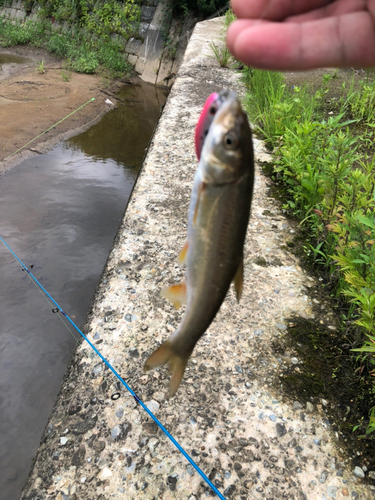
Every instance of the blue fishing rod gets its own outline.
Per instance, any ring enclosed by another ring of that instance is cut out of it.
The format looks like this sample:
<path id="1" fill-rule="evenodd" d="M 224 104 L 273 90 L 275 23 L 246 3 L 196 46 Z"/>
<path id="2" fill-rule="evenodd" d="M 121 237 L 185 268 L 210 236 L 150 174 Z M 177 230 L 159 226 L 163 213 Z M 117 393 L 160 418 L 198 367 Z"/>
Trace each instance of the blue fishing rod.
<path id="1" fill-rule="evenodd" d="M 136 394 L 115 369 L 84 334 L 81 330 L 71 319 L 47 291 L 32 273 L 24 264 L 0 235 L 0 240 L 25 272 L 27 273 L 30 278 L 45 295 L 56 307 L 52 312 L 60 312 L 90 346 L 128 391 L 132 395 L 135 400 L 146 412 L 169 439 L 198 473 L 217 496 L 222 500 L 226 500 L 222 493 L 221 493 L 190 456 L 174 438 Z"/>

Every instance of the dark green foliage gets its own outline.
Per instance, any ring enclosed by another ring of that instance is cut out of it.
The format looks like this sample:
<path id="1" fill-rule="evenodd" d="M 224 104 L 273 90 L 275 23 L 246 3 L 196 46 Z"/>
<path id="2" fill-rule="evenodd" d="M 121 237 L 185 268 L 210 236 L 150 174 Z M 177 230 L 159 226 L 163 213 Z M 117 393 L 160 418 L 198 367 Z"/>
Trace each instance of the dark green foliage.
<path id="1" fill-rule="evenodd" d="M 228 0 L 172 0 L 173 4 L 174 10 L 179 13 L 184 13 L 190 10 L 200 13 L 206 16 L 213 14 L 222 8 L 229 4 Z"/>
<path id="2" fill-rule="evenodd" d="M 130 72 L 131 68 L 122 55 L 123 47 L 120 43 L 113 41 L 107 37 L 95 37 L 89 36 L 85 37 L 81 34 L 76 34 L 74 38 L 68 34 L 62 34 L 52 33 L 50 24 L 47 22 L 39 22 L 13 23 L 4 20 L 0 20 L 0 45 L 6 47 L 21 44 L 29 44 L 38 47 L 43 47 L 60 57 L 66 59 L 68 68 L 77 72 L 88 73 L 95 73 L 100 67 L 107 68 L 111 73 L 114 76 Z"/>
<path id="3" fill-rule="evenodd" d="M 347 92 L 342 94 L 335 114 L 332 110 L 328 119 L 323 118 L 323 107 L 332 75 L 324 75 L 322 86 L 312 96 L 308 89 L 288 88 L 280 74 L 246 68 L 243 79 L 249 90 L 244 104 L 270 147 L 274 148 L 277 158 L 273 169 L 277 179 L 286 186 L 288 199 L 283 208 L 290 211 L 303 221 L 299 224 L 307 228 L 312 238 L 303 247 L 315 264 L 320 264 L 331 284 L 335 286 L 335 294 L 352 303 L 350 320 L 362 328 L 357 330 L 357 337 L 353 339 L 353 346 L 365 341 L 365 345 L 360 349 L 362 362 L 367 358 L 370 373 L 375 364 L 375 161 L 373 149 L 369 157 L 364 146 L 373 143 L 373 123 L 375 100 L 375 81 L 360 82 L 355 92 L 352 84 Z M 367 432 L 375 431 L 374 412 L 372 408 L 372 417 Z M 352 127 L 363 123 L 359 133 L 353 134 Z"/>

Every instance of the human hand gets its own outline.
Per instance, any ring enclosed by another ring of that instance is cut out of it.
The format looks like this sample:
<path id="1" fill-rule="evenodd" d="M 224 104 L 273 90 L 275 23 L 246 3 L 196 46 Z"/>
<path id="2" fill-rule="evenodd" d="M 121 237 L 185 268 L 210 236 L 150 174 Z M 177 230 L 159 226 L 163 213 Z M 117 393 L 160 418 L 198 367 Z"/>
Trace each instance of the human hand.
<path id="1" fill-rule="evenodd" d="M 281 0 L 231 0 L 232 8 L 238 19 L 230 25 L 227 34 L 227 45 L 234 56 L 249 66 L 273 70 L 303 70 L 324 67 L 355 67 L 359 68 L 375 66 L 375 0 Z"/>

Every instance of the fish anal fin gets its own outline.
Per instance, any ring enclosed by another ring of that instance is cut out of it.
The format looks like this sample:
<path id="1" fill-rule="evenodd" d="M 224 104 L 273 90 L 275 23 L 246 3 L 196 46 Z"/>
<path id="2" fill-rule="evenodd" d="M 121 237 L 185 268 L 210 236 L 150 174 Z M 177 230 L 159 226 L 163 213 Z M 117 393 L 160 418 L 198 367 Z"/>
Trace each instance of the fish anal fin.
<path id="1" fill-rule="evenodd" d="M 174 352 L 172 343 L 167 340 L 155 351 L 150 356 L 145 363 L 144 370 L 147 371 L 163 365 L 167 362 L 169 370 L 172 374 L 169 387 L 169 397 L 172 397 L 176 392 L 181 382 L 189 357 L 190 353 L 185 357 L 179 355 Z"/>
<path id="2" fill-rule="evenodd" d="M 182 304 L 186 304 L 187 300 L 186 284 L 184 281 L 183 283 L 175 284 L 168 287 L 162 288 L 161 295 L 171 301 L 177 310 Z"/>
<path id="3" fill-rule="evenodd" d="M 236 293 L 237 301 L 239 302 L 242 295 L 243 287 L 243 276 L 244 272 L 243 267 L 243 256 L 241 256 L 241 260 L 234 278 L 234 284 Z"/>
<path id="4" fill-rule="evenodd" d="M 193 223 L 195 224 L 197 217 L 200 201 L 200 199 L 206 187 L 206 183 L 205 182 L 201 182 L 198 187 L 197 201 L 196 202 L 194 214 L 193 219 Z"/>
<path id="5" fill-rule="evenodd" d="M 185 263 L 187 258 L 187 254 L 189 243 L 188 245 L 188 241 L 186 241 L 184 245 L 179 254 L 178 259 L 178 264 L 181 265 Z"/>

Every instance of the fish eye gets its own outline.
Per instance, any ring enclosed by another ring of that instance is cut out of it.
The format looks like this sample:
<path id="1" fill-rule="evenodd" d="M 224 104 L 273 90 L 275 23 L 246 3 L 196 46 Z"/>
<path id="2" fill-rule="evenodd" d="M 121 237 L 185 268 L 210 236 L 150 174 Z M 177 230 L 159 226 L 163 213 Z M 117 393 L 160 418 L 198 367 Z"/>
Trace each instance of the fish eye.
<path id="1" fill-rule="evenodd" d="M 209 112 L 212 116 L 216 114 L 217 108 L 217 106 L 216 105 L 212 105 L 209 110 Z"/>
<path id="2" fill-rule="evenodd" d="M 238 141 L 236 137 L 229 133 L 224 136 L 224 141 L 223 139 L 224 146 L 228 149 L 234 149 L 237 147 Z"/>

